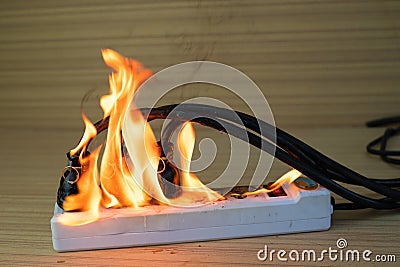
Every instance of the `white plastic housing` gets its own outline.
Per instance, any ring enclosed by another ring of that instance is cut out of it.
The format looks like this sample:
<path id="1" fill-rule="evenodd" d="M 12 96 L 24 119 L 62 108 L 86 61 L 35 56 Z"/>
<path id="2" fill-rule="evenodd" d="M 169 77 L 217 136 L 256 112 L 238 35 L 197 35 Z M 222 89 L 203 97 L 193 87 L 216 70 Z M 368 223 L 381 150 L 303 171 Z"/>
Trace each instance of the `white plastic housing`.
<path id="1" fill-rule="evenodd" d="M 266 194 L 261 194 L 243 199 L 230 198 L 226 200 L 214 202 L 197 208 L 180 208 L 168 206 L 149 206 L 136 209 L 131 208 L 102 210 L 100 219 L 94 222 L 78 226 L 69 226 L 61 224 L 59 220 L 63 213 L 60 209 L 56 207 L 55 214 L 51 220 L 52 236 L 54 249 L 59 252 L 124 247 L 140 246 L 235 238 L 325 230 L 329 229 L 332 210 L 329 191 L 322 187 L 310 191 L 299 189 L 295 184 L 282 184 L 287 196 L 280 197 L 270 197 Z M 75 212 L 73 216 L 84 216 L 85 212 Z"/>

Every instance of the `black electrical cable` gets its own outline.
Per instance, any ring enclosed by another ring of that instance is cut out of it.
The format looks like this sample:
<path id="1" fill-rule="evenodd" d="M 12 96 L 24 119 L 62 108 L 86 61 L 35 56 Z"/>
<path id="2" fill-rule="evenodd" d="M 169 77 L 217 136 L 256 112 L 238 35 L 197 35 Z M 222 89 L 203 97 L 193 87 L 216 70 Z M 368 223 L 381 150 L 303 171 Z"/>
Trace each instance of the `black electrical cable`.
<path id="1" fill-rule="evenodd" d="M 395 158 L 400 156 L 400 151 L 387 150 L 387 144 L 389 139 L 396 135 L 400 134 L 400 127 L 394 128 L 390 127 L 385 130 L 383 135 L 370 142 L 367 146 L 367 151 L 372 154 L 380 156 L 382 160 L 388 163 L 393 164 L 400 165 L 400 158 Z M 374 127 L 385 126 L 393 124 L 400 124 L 400 116 L 395 117 L 390 117 L 374 120 L 366 123 L 367 127 Z M 378 149 L 373 148 L 378 145 L 380 145 Z"/>
<path id="2" fill-rule="evenodd" d="M 306 163 L 300 161 L 293 157 L 285 151 L 279 148 L 276 148 L 275 157 L 292 166 L 307 176 L 341 196 L 357 204 L 357 207 L 371 207 L 377 209 L 391 209 L 400 207 L 400 204 L 395 202 L 384 202 L 366 197 L 360 195 L 345 188 L 326 177 L 320 172 Z M 224 122 L 222 123 L 215 118 L 210 119 L 209 117 L 201 118 L 199 114 L 188 112 L 184 112 L 180 111 L 176 119 L 180 119 L 184 122 L 192 118 L 197 118 L 192 120 L 206 126 L 214 128 L 221 131 L 228 132 L 232 135 L 243 140 L 243 136 L 237 134 L 238 130 L 233 127 L 237 127 Z M 262 147 L 261 143 L 265 141 L 251 133 L 247 132 L 250 143 L 258 148 Z M 273 150 L 270 143 L 264 143 L 265 151 L 269 153 Z M 157 111 L 153 109 L 151 114 L 157 113 Z M 166 119 L 165 115 L 157 118 Z M 216 120 L 218 123 L 212 123 L 212 120 Z M 219 125 L 223 125 L 222 129 Z"/>
<path id="3" fill-rule="evenodd" d="M 392 124 L 396 123 L 400 123 L 400 116 L 395 116 L 393 117 L 389 117 L 373 120 L 366 123 L 366 126 L 369 127 L 377 127 Z"/>
<path id="4" fill-rule="evenodd" d="M 382 153 L 383 153 L 388 156 L 400 156 L 400 151 L 387 151 L 386 148 L 387 143 L 388 139 L 398 133 L 400 133 L 400 128 L 395 129 L 391 128 L 390 128 L 386 130 L 384 135 L 377 138 L 370 142 L 367 146 L 367 151 L 372 154 L 377 155 L 382 155 Z M 379 144 L 381 144 L 380 149 L 375 149 L 373 148 Z M 382 152 L 382 147 L 385 151 Z M 383 142 L 385 144 L 382 146 Z"/>
<path id="5" fill-rule="evenodd" d="M 369 179 L 332 160 L 303 142 L 278 128 L 276 128 L 277 134 L 277 145 L 280 146 L 284 145 L 286 149 L 294 150 L 296 145 L 299 147 L 296 154 L 304 159 L 307 157 L 309 161 L 313 161 L 309 158 L 313 158 L 320 163 L 316 166 L 321 168 L 321 164 L 331 166 L 330 174 L 336 177 L 340 181 L 359 185 L 363 185 L 375 191 L 377 190 L 381 192 L 385 195 L 394 196 L 400 197 L 400 193 L 398 191 L 385 188 L 381 188 L 381 184 L 385 185 L 396 186 L 400 185 L 400 179 L 391 179 L 387 180 L 375 179 Z M 181 104 L 179 112 L 186 110 L 191 110 L 196 111 L 201 115 L 207 115 L 208 117 L 221 116 L 225 119 L 229 120 L 234 119 L 236 115 L 240 117 L 245 126 L 258 133 L 260 133 L 259 125 L 264 127 L 264 133 L 270 133 L 276 129 L 273 126 L 255 118 L 244 113 L 227 110 L 222 108 L 196 104 Z M 170 105 L 159 108 L 166 110 L 172 110 L 178 106 L 176 105 Z M 336 172 L 340 171 L 348 179 L 338 176 Z M 274 143 L 273 135 L 269 134 L 268 139 Z"/>
<path id="6" fill-rule="evenodd" d="M 377 209 L 390 209 L 400 207 L 400 204 L 390 203 L 382 203 L 378 200 L 373 199 L 363 196 L 351 191 L 336 183 L 324 176 L 316 170 L 311 167 L 306 165 L 306 163 L 297 160 L 288 153 L 280 148 L 276 148 L 275 157 L 290 165 L 309 177 L 317 177 L 312 179 L 336 193 L 349 200 L 353 201 L 359 207 L 371 207 Z M 261 143 L 266 141 L 251 133 L 247 131 L 249 143 L 256 147 L 260 148 Z M 215 128 L 218 124 L 211 123 L 209 118 L 198 118 L 191 121 L 213 128 Z M 224 123 L 224 128 L 217 130 L 223 131 L 225 130 L 230 132 L 234 136 L 243 140 L 241 136 L 235 134 L 237 131 L 236 126 L 231 125 Z M 271 153 L 274 149 L 270 147 L 272 145 L 268 143 L 263 147 L 265 147 L 264 151 Z"/>
<path id="7" fill-rule="evenodd" d="M 354 203 L 347 203 L 335 204 L 335 209 L 358 209 L 362 208 L 391 209 L 400 207 L 400 192 L 391 188 L 400 186 L 400 179 L 374 179 L 365 177 L 353 171 L 331 159 L 321 153 L 303 142 L 280 129 L 244 113 L 206 105 L 194 104 L 182 104 L 178 107 L 183 108 L 173 116 L 173 119 L 181 123 L 188 120 L 225 132 L 226 128 L 230 129 L 229 133 L 240 139 L 247 141 L 253 145 L 271 154 L 275 151 L 275 157 L 290 165 L 312 179 L 339 195 L 353 202 Z M 164 119 L 179 105 L 170 105 L 151 109 L 145 108 L 140 110 L 149 121 L 156 119 Z M 371 190 L 388 197 L 381 199 L 374 199 L 363 196 L 347 189 L 333 180 L 345 183 L 358 185 L 366 187 Z M 94 124 L 98 133 L 106 129 L 108 125 L 108 117 Z M 164 132 L 162 140 L 166 140 L 173 131 L 172 125 L 171 129 Z M 237 125 L 242 123 L 247 129 L 241 128 Z M 257 134 L 262 134 L 262 136 L 258 136 L 248 131 L 248 129 L 252 131 Z M 276 141 L 274 137 L 276 129 Z M 239 116 L 240 121 L 236 120 Z"/>

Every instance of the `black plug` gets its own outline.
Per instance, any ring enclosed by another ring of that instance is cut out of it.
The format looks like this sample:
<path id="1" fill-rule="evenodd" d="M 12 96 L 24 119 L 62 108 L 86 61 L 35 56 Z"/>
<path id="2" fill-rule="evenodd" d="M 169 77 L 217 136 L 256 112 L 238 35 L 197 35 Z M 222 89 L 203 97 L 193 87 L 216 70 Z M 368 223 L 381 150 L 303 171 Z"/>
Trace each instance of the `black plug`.
<path id="1" fill-rule="evenodd" d="M 57 203 L 60 208 L 64 209 L 63 204 L 67 196 L 77 194 L 78 192 L 77 182 L 85 166 L 82 166 L 79 161 L 79 155 L 72 155 L 72 157 L 68 151 L 67 156 L 68 162 L 66 167 L 64 169 L 62 176 L 60 180 L 59 187 L 57 193 Z M 85 157 L 90 154 L 87 150 L 84 154 Z M 81 153 L 76 153 L 79 154 Z"/>
<path id="2" fill-rule="evenodd" d="M 158 167 L 158 179 L 162 190 L 164 194 L 168 198 L 174 198 L 178 197 L 181 193 L 180 182 L 180 177 L 178 168 L 168 160 L 172 158 L 173 151 L 173 147 L 172 143 L 168 143 L 166 147 L 162 147 L 161 142 L 162 141 L 158 141 L 157 144 L 161 150 L 160 159 Z"/>

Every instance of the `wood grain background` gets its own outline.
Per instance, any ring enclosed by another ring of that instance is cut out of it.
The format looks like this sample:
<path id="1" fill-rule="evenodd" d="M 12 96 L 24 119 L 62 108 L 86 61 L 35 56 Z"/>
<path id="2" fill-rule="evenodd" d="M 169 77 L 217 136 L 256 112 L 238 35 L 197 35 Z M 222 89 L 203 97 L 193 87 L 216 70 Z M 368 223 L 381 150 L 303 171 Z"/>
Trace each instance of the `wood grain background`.
<path id="1" fill-rule="evenodd" d="M 41 125 L 47 127 L 68 127 L 77 125 L 81 97 L 90 89 L 107 88 L 106 81 L 108 71 L 100 57 L 100 48 L 112 48 L 127 56 L 136 58 L 152 70 L 157 71 L 174 64 L 192 60 L 208 60 L 221 62 L 242 70 L 256 82 L 269 100 L 278 124 L 282 126 L 339 125 L 361 125 L 365 120 L 398 112 L 400 56 L 399 49 L 399 17 L 400 5 L 398 1 L 283 1 L 152 1 L 148 4 L 141 1 L 72 1 L 65 2 L 43 1 L 4 1 L 1 6 L 1 104 L 2 126 L 35 125 L 32 120 L 39 120 Z"/>
<path id="2" fill-rule="evenodd" d="M 195 60 L 207 60 L 225 63 L 242 71 L 255 81 L 269 101 L 278 126 L 289 131 L 324 152 L 366 175 L 394 177 L 399 175 L 399 170 L 365 154 L 363 145 L 381 133 L 381 129 L 367 129 L 363 127 L 365 120 L 400 114 L 400 1 L 329 1 L 306 0 L 230 1 L 72 1 L 0 1 L 0 168 L 0 259 L 4 265 L 54 265 L 58 264 L 119 265 L 126 264 L 139 265 L 190 265 L 259 264 L 254 254 L 266 243 L 273 243 L 276 248 L 298 248 L 305 243 L 314 248 L 327 248 L 343 235 L 349 239 L 354 248 L 365 248 L 375 244 L 374 249 L 381 253 L 399 253 L 398 214 L 367 211 L 334 214 L 333 229 L 328 232 L 143 248 L 56 255 L 52 250 L 49 224 L 59 176 L 65 162 L 65 153 L 77 142 L 83 128 L 80 116 L 82 99 L 89 91 L 94 90 L 82 109 L 94 119 L 102 117 L 97 104 L 98 96 L 107 92 L 107 76 L 110 70 L 102 62 L 100 48 L 112 48 L 127 56 L 135 58 L 155 72 L 173 64 Z M 236 109 L 244 109 L 242 103 L 222 90 L 212 90 L 204 84 L 204 89 L 185 87 L 168 96 L 164 102 L 175 103 L 191 97 L 206 96 L 222 99 Z M 287 166 L 276 164 L 271 173 L 274 177 L 287 170 Z M 218 173 L 218 165 L 210 173 Z M 321 264 L 342 264 L 327 262 Z"/>

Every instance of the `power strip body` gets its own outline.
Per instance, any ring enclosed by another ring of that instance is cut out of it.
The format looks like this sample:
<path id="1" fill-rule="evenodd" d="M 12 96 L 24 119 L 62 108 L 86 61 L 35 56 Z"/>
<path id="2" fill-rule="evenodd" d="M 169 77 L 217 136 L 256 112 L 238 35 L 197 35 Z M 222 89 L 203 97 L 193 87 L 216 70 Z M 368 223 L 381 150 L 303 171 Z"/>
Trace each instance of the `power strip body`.
<path id="1" fill-rule="evenodd" d="M 196 208 L 180 208 L 169 206 L 160 206 L 156 205 L 143 207 L 136 209 L 131 208 L 115 209 L 102 209 L 100 219 L 84 225 L 72 226 L 61 224 L 60 219 L 65 213 L 56 205 L 55 214 L 51 220 L 52 236 L 54 249 L 58 252 L 153 245 L 236 238 L 326 230 L 330 228 L 332 208 L 330 198 L 330 191 L 320 186 L 313 190 L 303 190 L 293 184 L 285 184 L 281 185 L 287 196 L 271 197 L 264 193 L 241 199 L 229 197 L 225 200 L 213 202 Z M 68 216 L 85 216 L 85 212 L 69 212 Z"/>

